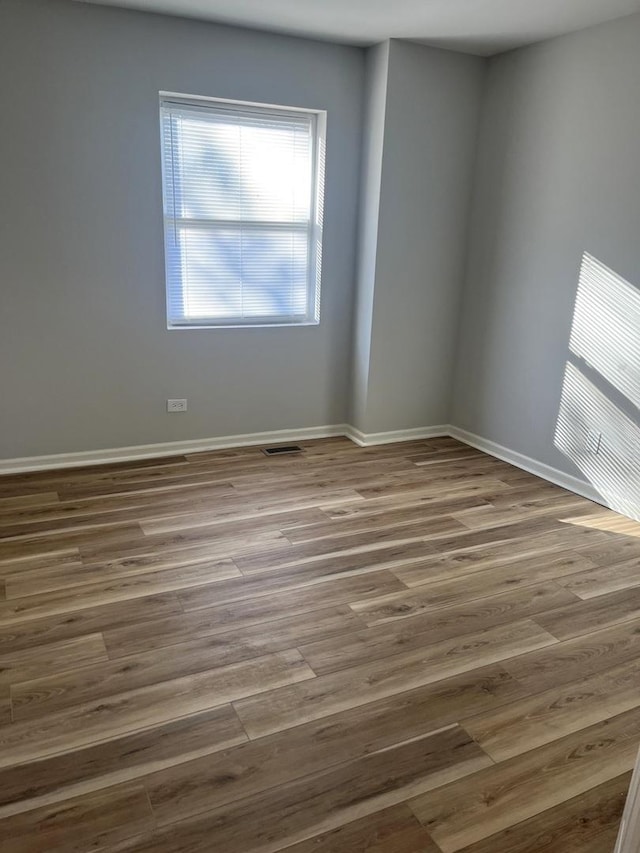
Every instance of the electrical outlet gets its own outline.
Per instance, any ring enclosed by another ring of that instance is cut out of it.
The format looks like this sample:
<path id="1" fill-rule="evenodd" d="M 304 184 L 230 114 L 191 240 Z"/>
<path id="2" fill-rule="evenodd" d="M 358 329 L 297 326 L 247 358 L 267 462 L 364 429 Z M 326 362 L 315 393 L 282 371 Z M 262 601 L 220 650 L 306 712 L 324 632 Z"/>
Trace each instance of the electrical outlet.
<path id="1" fill-rule="evenodd" d="M 167 412 L 172 413 L 187 412 L 187 399 L 167 399 Z"/>
<path id="2" fill-rule="evenodd" d="M 602 433 L 589 429 L 587 433 L 587 449 L 592 453 L 597 455 L 600 451 L 602 443 Z"/>

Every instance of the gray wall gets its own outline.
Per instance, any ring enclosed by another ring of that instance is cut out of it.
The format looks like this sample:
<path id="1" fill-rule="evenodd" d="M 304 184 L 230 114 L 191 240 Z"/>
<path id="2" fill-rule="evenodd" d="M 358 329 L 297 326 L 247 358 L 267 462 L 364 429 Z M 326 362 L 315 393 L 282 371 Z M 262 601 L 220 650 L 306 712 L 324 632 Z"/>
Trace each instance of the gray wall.
<path id="1" fill-rule="evenodd" d="M 633 503 L 640 513 L 640 487 L 638 409 L 615 386 L 628 387 L 630 375 L 640 389 L 640 324 L 635 325 L 634 340 L 625 348 L 612 327 L 606 356 L 628 380 L 610 382 L 590 363 L 570 352 L 569 343 L 583 252 L 589 253 L 630 283 L 628 308 L 640 319 L 640 48 L 640 16 L 634 16 L 492 59 L 490 64 L 479 151 L 452 420 L 457 426 L 589 481 L 602 494 L 630 512 Z M 586 378 L 588 383 L 562 385 L 568 362 Z M 589 431 L 604 434 L 598 458 L 589 446 Z M 607 321 L 605 308 L 593 314 L 595 327 Z"/>
<path id="2" fill-rule="evenodd" d="M 44 454 L 343 422 L 347 417 L 364 59 L 359 49 L 57 0 L 5 0 L 0 6 L 0 150 L 1 174 L 0 255 L 0 457 Z M 319 328 L 166 331 L 158 113 L 158 93 L 160 89 L 328 110 L 328 145 L 322 315 Z M 166 397 L 187 397 L 190 411 L 182 416 L 165 414 Z"/>
<path id="3" fill-rule="evenodd" d="M 366 50 L 365 79 L 365 102 L 363 120 L 362 155 L 358 241 L 358 256 L 353 335 L 351 391 L 351 402 L 348 422 L 359 429 L 364 429 L 366 421 L 371 347 L 371 339 L 375 290 L 382 169 L 384 146 L 390 42 L 387 41 Z"/>
<path id="4" fill-rule="evenodd" d="M 358 49 L 58 0 L 5 0 L 0 5 L 0 163 L 0 396 L 0 458 L 340 423 L 348 419 L 366 433 L 450 423 L 591 482 L 611 504 L 640 517 L 640 429 L 637 404 L 640 397 L 640 320 L 629 322 L 627 335 L 594 336 L 604 353 L 572 352 L 569 345 L 582 258 L 586 251 L 612 270 L 599 292 L 624 293 L 626 317 L 640 318 L 640 98 L 640 15 L 495 58 L 484 60 L 393 40 L 366 52 Z M 321 325 L 296 329 L 166 331 L 157 100 L 159 89 L 327 109 L 329 113 L 325 244 Z M 166 397 L 188 397 L 188 414 L 166 415 Z M 611 320 L 604 305 L 595 311 L 598 326 Z M 592 448 L 601 432 L 600 453 Z"/>
<path id="5" fill-rule="evenodd" d="M 367 433 L 448 424 L 457 319 L 464 269 L 464 254 L 475 157 L 478 117 L 486 61 L 478 58 L 391 39 L 389 46 L 382 157 L 376 139 L 372 143 L 379 174 L 368 175 L 379 194 L 379 215 L 375 245 L 370 230 L 368 243 L 361 243 L 361 271 L 367 270 L 366 282 L 370 288 L 371 270 L 375 269 L 374 294 L 371 317 L 366 405 L 360 409 L 354 425 Z M 374 99 L 380 113 L 380 93 Z"/>

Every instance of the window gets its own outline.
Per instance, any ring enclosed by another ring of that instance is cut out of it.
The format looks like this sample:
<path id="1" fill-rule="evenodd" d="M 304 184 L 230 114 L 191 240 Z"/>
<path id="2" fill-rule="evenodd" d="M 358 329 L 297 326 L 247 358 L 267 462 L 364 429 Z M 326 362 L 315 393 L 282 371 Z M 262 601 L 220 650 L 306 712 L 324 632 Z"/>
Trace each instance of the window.
<path id="1" fill-rule="evenodd" d="M 325 114 L 320 112 L 161 94 L 161 121 L 168 328 L 308 324 L 318 324 L 321 263 Z"/>

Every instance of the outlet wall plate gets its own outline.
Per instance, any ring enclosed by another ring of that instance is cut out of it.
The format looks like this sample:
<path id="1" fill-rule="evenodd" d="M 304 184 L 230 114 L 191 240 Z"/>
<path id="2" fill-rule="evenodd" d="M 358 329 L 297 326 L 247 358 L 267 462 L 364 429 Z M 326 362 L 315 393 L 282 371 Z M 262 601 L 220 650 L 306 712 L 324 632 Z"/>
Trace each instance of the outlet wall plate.
<path id="1" fill-rule="evenodd" d="M 187 412 L 187 399 L 167 399 L 167 412 L 172 413 Z"/>

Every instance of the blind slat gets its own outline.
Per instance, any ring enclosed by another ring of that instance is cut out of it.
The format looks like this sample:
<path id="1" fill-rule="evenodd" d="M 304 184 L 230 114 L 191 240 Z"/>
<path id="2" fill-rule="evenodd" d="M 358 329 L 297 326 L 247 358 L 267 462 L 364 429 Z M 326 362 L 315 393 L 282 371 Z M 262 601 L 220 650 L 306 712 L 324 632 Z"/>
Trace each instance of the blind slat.
<path id="1" fill-rule="evenodd" d="M 201 105 L 171 99 L 161 100 L 161 115 L 168 317 L 170 325 L 197 325 L 317 322 L 321 235 L 316 129 L 316 114 L 206 102 Z"/>

